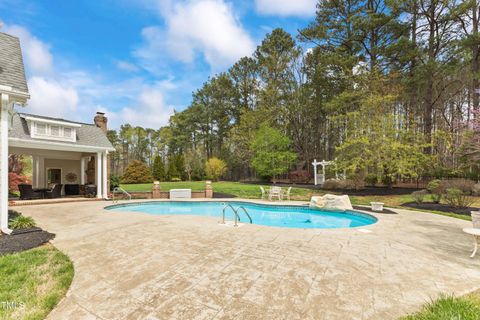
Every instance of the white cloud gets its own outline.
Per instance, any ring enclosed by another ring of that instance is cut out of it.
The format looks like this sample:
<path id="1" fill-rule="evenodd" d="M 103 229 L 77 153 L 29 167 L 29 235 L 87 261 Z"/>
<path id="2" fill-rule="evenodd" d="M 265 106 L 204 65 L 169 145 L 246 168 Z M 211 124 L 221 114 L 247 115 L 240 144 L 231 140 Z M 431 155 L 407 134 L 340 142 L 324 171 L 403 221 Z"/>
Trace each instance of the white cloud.
<path id="1" fill-rule="evenodd" d="M 2 29 L 4 32 L 18 37 L 21 41 L 22 51 L 28 71 L 31 75 L 48 74 L 53 71 L 53 58 L 50 52 L 50 46 L 47 44 L 41 41 L 30 33 L 26 28 L 16 25 L 5 25 Z"/>
<path id="2" fill-rule="evenodd" d="M 257 12 L 261 14 L 268 15 L 288 16 L 292 16 L 307 17 L 315 15 L 316 9 L 317 0 L 256 0 L 255 3 Z"/>
<path id="3" fill-rule="evenodd" d="M 134 64 L 130 63 L 126 61 L 118 60 L 120 61 L 116 61 L 116 67 L 124 71 L 131 72 L 135 72 L 139 71 L 139 68 Z"/>
<path id="4" fill-rule="evenodd" d="M 166 104 L 162 90 L 162 83 L 158 86 L 145 86 L 140 92 L 135 104 L 127 106 L 116 112 L 108 111 L 108 115 L 112 126 L 117 128 L 121 124 L 128 123 L 134 126 L 138 125 L 139 126 L 157 129 L 167 124 L 169 119 L 173 112 L 174 108 Z"/>
<path id="5" fill-rule="evenodd" d="M 76 112 L 78 107 L 79 99 L 77 91 L 72 87 L 66 87 L 58 82 L 40 77 L 33 77 L 29 79 L 29 86 L 31 97 L 28 106 L 28 112 L 31 112 L 35 114 L 40 114 L 59 117 L 71 117 L 71 114 Z"/>
<path id="6" fill-rule="evenodd" d="M 165 29 L 155 26 L 143 28 L 142 33 L 145 44 L 134 53 L 142 60 L 150 71 L 163 58 L 166 51 L 172 59 L 186 63 L 193 63 L 197 55 L 201 54 L 212 68 L 219 69 L 227 66 L 243 56 L 250 55 L 254 49 L 254 43 L 249 35 L 243 28 L 233 11 L 231 6 L 227 4 L 222 0 L 191 0 L 182 2 L 159 1 L 159 11 L 165 22 Z"/>

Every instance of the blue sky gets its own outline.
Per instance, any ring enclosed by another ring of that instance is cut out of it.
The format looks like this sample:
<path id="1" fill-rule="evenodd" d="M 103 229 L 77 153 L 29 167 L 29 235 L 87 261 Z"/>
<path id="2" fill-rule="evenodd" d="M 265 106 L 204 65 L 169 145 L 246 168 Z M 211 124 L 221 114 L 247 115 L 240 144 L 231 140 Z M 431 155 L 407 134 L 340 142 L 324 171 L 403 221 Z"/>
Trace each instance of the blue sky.
<path id="1" fill-rule="evenodd" d="M 31 97 L 29 105 L 22 111 L 89 122 L 96 111 L 105 111 L 110 120 L 110 128 L 116 128 L 126 122 L 156 129 L 166 124 L 173 110 L 183 110 L 191 100 L 191 93 L 212 75 L 226 70 L 240 57 L 251 54 L 267 33 L 280 26 L 296 36 L 297 30 L 304 27 L 315 18 L 315 0 L 261 0 L 239 1 L 214 0 L 141 0 L 67 1 L 43 1 L 1 0 L 0 5 L 0 21 L 4 22 L 0 31 L 18 36 L 21 41 Z"/>

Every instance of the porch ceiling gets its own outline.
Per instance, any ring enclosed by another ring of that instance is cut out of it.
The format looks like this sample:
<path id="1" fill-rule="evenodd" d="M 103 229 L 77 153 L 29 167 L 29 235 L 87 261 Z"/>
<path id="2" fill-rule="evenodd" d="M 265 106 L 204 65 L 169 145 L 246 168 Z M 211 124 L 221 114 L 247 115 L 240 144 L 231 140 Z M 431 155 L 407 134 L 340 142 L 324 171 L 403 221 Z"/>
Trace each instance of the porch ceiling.
<path id="1" fill-rule="evenodd" d="M 83 157 L 87 156 L 94 155 L 94 153 L 87 152 L 73 151 L 68 151 L 52 150 L 29 148 L 13 147 L 9 146 L 9 154 L 27 155 L 36 156 L 40 156 L 51 159 L 74 160 L 79 160 Z"/>

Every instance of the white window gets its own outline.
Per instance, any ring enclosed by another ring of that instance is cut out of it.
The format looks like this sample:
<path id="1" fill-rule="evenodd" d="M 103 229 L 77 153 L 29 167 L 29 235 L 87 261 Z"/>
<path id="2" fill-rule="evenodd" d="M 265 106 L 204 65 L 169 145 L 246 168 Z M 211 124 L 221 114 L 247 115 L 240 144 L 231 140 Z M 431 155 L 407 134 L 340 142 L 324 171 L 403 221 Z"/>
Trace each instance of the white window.
<path id="1" fill-rule="evenodd" d="M 48 125 L 44 124 L 37 123 L 35 127 L 36 127 L 35 133 L 39 135 L 46 135 L 47 133 L 47 126 Z"/>
<path id="2" fill-rule="evenodd" d="M 80 125 L 74 124 L 70 126 L 54 123 L 47 123 L 32 121 L 31 124 L 31 137 L 34 138 L 54 140 L 76 142 L 76 127 L 80 127 Z"/>
<path id="3" fill-rule="evenodd" d="M 71 138 L 72 136 L 72 129 L 70 128 L 65 127 L 63 130 L 63 136 L 67 138 Z"/>
<path id="4" fill-rule="evenodd" d="M 60 127 L 58 126 L 50 126 L 50 134 L 55 137 L 60 136 Z"/>

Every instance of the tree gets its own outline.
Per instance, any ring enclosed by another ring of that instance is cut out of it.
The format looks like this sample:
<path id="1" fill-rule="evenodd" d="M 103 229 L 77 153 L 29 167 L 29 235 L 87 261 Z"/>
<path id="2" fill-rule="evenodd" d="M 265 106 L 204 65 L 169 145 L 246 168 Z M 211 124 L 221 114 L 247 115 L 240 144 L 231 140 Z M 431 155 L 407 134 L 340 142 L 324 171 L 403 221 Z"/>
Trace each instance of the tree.
<path id="1" fill-rule="evenodd" d="M 206 162 L 205 167 L 205 171 L 208 178 L 214 181 L 218 181 L 218 179 L 224 175 L 227 169 L 226 163 L 222 160 L 215 157 L 211 158 Z"/>
<path id="2" fill-rule="evenodd" d="M 132 160 L 127 167 L 122 177 L 122 183 L 128 184 L 149 183 L 153 182 L 153 177 L 150 169 L 142 162 L 138 160 Z"/>
<path id="3" fill-rule="evenodd" d="M 191 149 L 186 150 L 184 154 L 185 164 L 185 170 L 187 177 L 189 181 L 194 180 L 202 180 L 205 175 L 205 170 L 204 165 L 205 161 L 202 154 L 201 150 L 197 149 L 189 148 Z"/>
<path id="4" fill-rule="evenodd" d="M 396 95 L 393 87 L 389 87 L 384 77 L 380 76 L 373 81 L 370 77 L 365 79 L 372 91 L 365 94 L 359 101 L 359 110 L 347 113 L 345 117 L 349 125 L 349 134 L 341 145 L 336 148 L 337 166 L 341 169 L 345 169 L 352 177 L 363 176 L 368 172 L 382 177 L 382 181 L 390 186 L 398 177 L 405 178 L 418 178 L 428 163 L 432 163 L 433 158 L 423 152 L 426 144 L 406 130 L 399 130 L 396 126 L 396 120 L 390 111 L 395 105 Z"/>
<path id="5" fill-rule="evenodd" d="M 158 181 L 165 181 L 165 169 L 163 161 L 164 160 L 160 157 L 162 156 L 157 155 L 154 160 L 153 164 L 152 175 L 153 173 L 153 178 Z"/>
<path id="6" fill-rule="evenodd" d="M 291 142 L 289 138 L 281 133 L 279 130 L 272 128 L 266 125 L 262 125 L 256 134 L 254 139 L 251 144 L 251 149 L 254 154 L 252 165 L 259 174 L 264 177 L 272 177 L 274 182 L 278 175 L 286 173 L 297 157 L 295 153 L 290 151 Z"/>
<path id="7" fill-rule="evenodd" d="M 178 171 L 174 155 L 171 155 L 168 160 L 168 167 L 167 176 L 167 180 L 172 181 L 181 179 L 180 178 L 180 174 Z"/>

